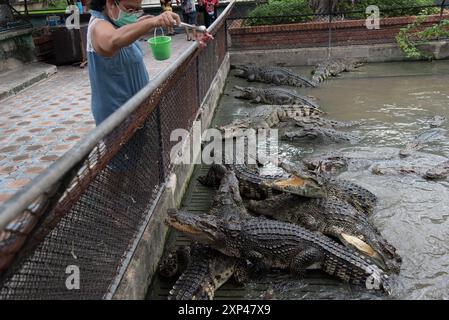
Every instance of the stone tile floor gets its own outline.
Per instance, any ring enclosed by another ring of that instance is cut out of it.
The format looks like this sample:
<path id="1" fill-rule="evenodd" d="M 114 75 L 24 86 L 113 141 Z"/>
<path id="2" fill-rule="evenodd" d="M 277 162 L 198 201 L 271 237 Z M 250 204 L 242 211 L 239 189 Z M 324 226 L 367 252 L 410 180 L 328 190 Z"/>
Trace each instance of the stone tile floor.
<path id="1" fill-rule="evenodd" d="M 87 68 L 83 69 L 70 66 L 58 67 L 58 72 L 53 76 L 26 89 L 16 95 L 0 101 L 0 204 L 8 199 L 17 191 L 28 183 L 62 155 L 94 128 L 94 123 L 90 108 L 91 94 Z M 155 61 L 145 41 L 140 42 L 145 52 L 145 60 L 150 78 L 154 78 L 193 42 L 186 42 L 184 34 L 179 34 L 172 37 L 172 57 L 164 61 Z"/>

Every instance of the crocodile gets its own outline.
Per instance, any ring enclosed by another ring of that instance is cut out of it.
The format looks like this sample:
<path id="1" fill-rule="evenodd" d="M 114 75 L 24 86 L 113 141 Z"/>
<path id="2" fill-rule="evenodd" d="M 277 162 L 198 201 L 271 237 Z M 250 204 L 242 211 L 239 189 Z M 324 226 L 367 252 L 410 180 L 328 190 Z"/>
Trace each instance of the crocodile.
<path id="1" fill-rule="evenodd" d="M 190 248 L 190 262 L 185 270 L 173 286 L 169 293 L 168 300 L 213 300 L 216 290 L 229 280 L 233 275 L 238 284 L 243 280 L 237 276 L 237 270 L 240 265 L 240 260 L 225 255 L 205 245 L 197 243 L 193 243 Z"/>
<path id="2" fill-rule="evenodd" d="M 431 180 L 446 179 L 449 175 L 449 160 L 448 160 L 436 165 L 436 166 L 430 169 L 424 174 L 424 178 Z"/>
<path id="3" fill-rule="evenodd" d="M 298 129 L 290 130 L 285 130 L 281 135 L 282 140 L 292 141 L 308 139 L 313 141 L 318 140 L 323 143 L 346 143 L 344 142 L 354 143 L 360 141 L 360 137 L 350 133 L 336 130 L 332 128 L 321 127 L 315 126 L 307 126 Z"/>
<path id="4" fill-rule="evenodd" d="M 345 170 L 359 171 L 367 169 L 376 175 L 380 175 L 401 174 L 399 175 L 412 174 L 417 175 L 430 180 L 435 180 L 446 179 L 449 175 L 449 160 L 436 156 L 423 155 L 417 154 L 413 157 L 409 157 L 406 164 L 403 159 L 398 160 L 397 149 L 391 148 L 385 148 L 376 152 L 370 152 L 364 156 L 363 151 L 358 149 L 354 154 L 342 152 L 334 152 L 326 154 L 303 158 L 302 161 L 307 171 L 318 171 L 330 174 L 335 174 Z"/>
<path id="5" fill-rule="evenodd" d="M 383 290 L 387 294 L 391 294 L 390 277 L 374 264 L 372 260 L 351 249 L 339 244 L 330 238 L 319 233 L 313 232 L 294 224 L 271 220 L 263 217 L 249 217 L 242 219 L 224 219 L 216 216 L 204 214 L 194 215 L 184 212 L 170 209 L 166 223 L 171 227 L 183 233 L 194 240 L 208 245 L 224 254 L 229 256 L 248 260 L 261 271 L 266 271 L 271 268 L 287 270 L 291 273 L 298 276 L 304 276 L 306 268 L 316 265 L 329 274 L 337 277 L 344 281 L 356 284 L 364 284 L 367 289 Z"/>
<path id="6" fill-rule="evenodd" d="M 402 149 L 399 152 L 400 157 L 404 158 L 410 156 L 411 153 L 422 149 L 425 147 L 426 143 L 433 141 L 441 135 L 441 130 L 436 128 L 432 128 L 434 129 L 427 130 L 421 133 L 414 137 L 412 141 L 410 142 Z"/>
<path id="7" fill-rule="evenodd" d="M 291 163 L 287 161 L 284 161 L 280 162 L 279 166 L 289 173 L 300 177 L 305 180 L 310 180 L 316 182 L 316 188 L 321 187 L 320 191 L 321 198 L 326 197 L 335 197 L 348 203 L 352 206 L 359 212 L 368 215 L 372 214 L 377 204 L 377 196 L 362 186 L 346 180 L 334 177 L 328 173 L 319 171 L 313 172 L 308 171 L 306 167 L 300 163 Z M 272 188 L 272 189 L 284 192 L 284 186 L 277 182 L 270 182 L 264 181 L 263 186 Z"/>
<path id="8" fill-rule="evenodd" d="M 356 122 L 342 122 L 321 117 L 318 110 L 307 106 L 293 105 L 266 105 L 255 108 L 255 109 L 251 116 L 244 118 L 235 120 L 227 125 L 217 127 L 223 134 L 225 139 L 244 135 L 245 130 L 254 129 L 252 130 L 268 129 L 276 127 L 281 129 L 289 126 L 300 127 L 315 127 L 313 126 L 332 128 L 344 128 L 351 127 L 357 124 Z"/>
<path id="9" fill-rule="evenodd" d="M 360 67 L 363 63 L 353 60 L 348 60 L 344 59 L 340 60 L 332 59 L 328 59 L 323 62 L 319 63 L 312 72 L 313 75 L 312 80 L 317 83 L 323 82 L 330 77 L 335 77 L 344 72 L 348 72 Z"/>
<path id="10" fill-rule="evenodd" d="M 428 120 L 427 123 L 429 124 L 430 128 L 437 128 L 442 126 L 446 121 L 447 120 L 446 117 L 440 115 L 436 115 Z"/>
<path id="11" fill-rule="evenodd" d="M 313 171 L 319 170 L 326 173 L 335 174 L 348 169 L 350 159 L 349 161 L 348 157 L 337 154 L 330 154 L 328 155 L 323 155 L 305 158 L 302 159 L 302 162 L 308 170 Z"/>
<path id="12" fill-rule="evenodd" d="M 374 165 L 371 168 L 371 172 L 376 175 L 394 175 L 398 174 L 402 175 L 411 174 L 423 177 L 424 179 L 431 180 L 439 180 L 446 179 L 449 175 L 449 160 L 447 160 L 432 166 L 424 165 L 416 164 L 418 165 L 398 165 L 395 163 L 386 163 Z"/>
<path id="13" fill-rule="evenodd" d="M 300 95 L 293 91 L 280 88 L 265 88 L 245 87 L 235 86 L 234 88 L 241 92 L 236 98 L 251 100 L 251 102 L 260 104 L 279 105 L 305 105 L 315 109 L 320 110 L 320 106 L 311 99 Z"/>
<path id="14" fill-rule="evenodd" d="M 308 198 L 315 198 L 336 197 L 348 203 L 355 208 L 358 212 L 368 215 L 372 214 L 377 204 L 377 197 L 370 191 L 361 186 L 346 180 L 333 177 L 322 172 L 310 172 L 305 168 L 298 164 L 293 164 L 285 161 L 278 164 L 283 171 L 282 174 L 260 175 L 257 170 L 252 169 L 244 164 L 227 164 L 226 167 L 230 170 L 234 172 L 239 182 L 240 193 L 246 198 L 254 200 L 263 200 L 279 194 L 286 193 L 301 196 Z M 226 169 L 220 165 L 213 165 L 209 170 L 206 176 L 198 178 L 201 183 L 207 186 L 216 188 Z"/>
<path id="15" fill-rule="evenodd" d="M 313 171 L 319 170 L 323 172 L 338 173 L 345 170 L 352 171 L 358 171 L 367 169 L 373 165 L 373 164 L 386 162 L 398 159 L 398 152 L 396 148 L 377 148 L 374 152 L 372 148 L 357 147 L 350 150 L 344 149 L 323 154 L 316 155 L 308 157 L 302 159 L 302 161 L 308 170 Z"/>
<path id="16" fill-rule="evenodd" d="M 261 200 L 265 199 L 277 194 L 284 192 L 311 198 L 326 196 L 321 187 L 316 180 L 308 176 L 285 172 L 267 175 L 260 175 L 257 170 L 251 168 L 245 164 L 226 164 L 225 167 L 214 163 L 209 170 L 206 176 L 197 178 L 201 183 L 207 186 L 216 188 L 223 175 L 229 170 L 233 172 L 238 180 L 239 193 L 246 198 Z M 274 190 L 266 185 L 271 183 L 275 184 L 277 189 Z M 212 210 L 217 210 L 214 205 Z"/>
<path id="17" fill-rule="evenodd" d="M 281 221 L 294 223 L 313 231 L 318 231 L 326 235 L 337 239 L 347 246 L 351 246 L 366 255 L 372 258 L 378 266 L 385 270 L 399 273 L 401 260 L 394 247 L 385 240 L 377 229 L 371 224 L 366 215 L 362 215 L 353 207 L 341 199 L 334 197 L 315 199 L 310 199 L 288 194 L 283 194 L 261 201 L 250 200 L 247 207 L 253 212 L 259 214 Z"/>
<path id="18" fill-rule="evenodd" d="M 282 67 L 272 66 L 257 66 L 253 64 L 248 64 L 246 65 L 231 65 L 231 69 L 237 69 L 236 76 L 246 79 L 251 82 L 254 81 L 272 84 L 277 85 L 286 85 L 298 87 L 316 87 L 316 84 L 312 81 L 296 73 L 290 69 Z"/>
<path id="19" fill-rule="evenodd" d="M 170 292 L 169 300 L 194 300 L 213 299 L 216 290 L 225 283 L 232 277 L 241 284 L 247 279 L 248 275 L 245 262 L 235 258 L 229 257 L 203 244 L 193 243 L 190 248 L 190 252 L 189 261 L 185 270 L 176 282 Z M 222 174 L 219 187 L 214 197 L 212 207 L 209 211 L 209 215 L 226 219 L 240 219 L 248 215 L 239 191 L 237 178 L 233 172 L 229 171 L 221 165 L 214 165 L 216 171 Z M 175 263 L 178 270 L 181 266 Z"/>

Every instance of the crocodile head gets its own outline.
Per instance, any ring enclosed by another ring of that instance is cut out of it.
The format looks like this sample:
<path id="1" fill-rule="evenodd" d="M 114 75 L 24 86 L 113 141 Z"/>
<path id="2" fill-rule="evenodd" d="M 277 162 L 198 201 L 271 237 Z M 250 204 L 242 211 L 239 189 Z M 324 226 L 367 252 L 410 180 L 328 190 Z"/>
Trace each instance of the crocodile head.
<path id="1" fill-rule="evenodd" d="M 351 60 L 347 61 L 347 68 L 351 70 L 352 69 L 356 69 L 364 65 L 364 62 L 362 60 L 356 59 L 349 59 Z"/>
<path id="2" fill-rule="evenodd" d="M 239 94 L 235 96 L 235 98 L 251 100 L 257 97 L 256 96 L 257 89 L 253 87 L 246 87 L 234 86 L 235 89 L 239 91 Z"/>
<path id="3" fill-rule="evenodd" d="M 169 226 L 182 233 L 194 241 L 208 245 L 226 255 L 234 257 L 240 257 L 239 248 L 242 242 L 239 238 L 240 237 L 242 224 L 240 219 L 234 218 L 223 219 L 214 215 L 206 214 L 193 214 L 181 211 L 181 213 L 174 209 L 169 209 L 166 222 Z"/>
<path id="4" fill-rule="evenodd" d="M 235 72 L 235 76 L 248 79 L 248 80 L 253 81 L 255 77 L 255 72 L 257 68 L 254 64 L 243 65 L 239 64 L 240 65 L 231 65 L 231 69 L 236 70 Z"/>
<path id="5" fill-rule="evenodd" d="M 228 224 L 227 222 L 213 215 L 205 214 L 194 214 L 182 211 L 178 211 L 175 209 L 170 209 L 167 211 L 168 215 L 166 222 L 169 226 L 182 233 L 193 240 L 201 243 L 209 245 L 217 249 L 225 246 L 225 240 L 226 238 L 224 226 Z"/>
<path id="6" fill-rule="evenodd" d="M 322 172 L 326 172 L 333 173 L 342 171 L 347 169 L 348 165 L 348 158 L 343 156 L 337 155 L 326 155 L 324 156 L 315 157 L 307 158 L 302 160 L 307 169 L 311 171 L 315 171 L 319 170 Z"/>
<path id="7" fill-rule="evenodd" d="M 289 176 L 275 180 L 263 181 L 262 186 L 266 187 L 283 192 L 305 197 L 312 198 L 322 198 L 327 196 L 326 190 L 323 185 L 316 176 L 297 166 L 292 165 L 286 162 L 282 162 L 280 165 L 286 172 L 290 174 Z"/>
<path id="8" fill-rule="evenodd" d="M 418 149 L 419 145 L 418 143 L 409 143 L 402 149 L 400 149 L 399 154 L 400 157 L 403 158 L 410 156 L 412 153 Z"/>

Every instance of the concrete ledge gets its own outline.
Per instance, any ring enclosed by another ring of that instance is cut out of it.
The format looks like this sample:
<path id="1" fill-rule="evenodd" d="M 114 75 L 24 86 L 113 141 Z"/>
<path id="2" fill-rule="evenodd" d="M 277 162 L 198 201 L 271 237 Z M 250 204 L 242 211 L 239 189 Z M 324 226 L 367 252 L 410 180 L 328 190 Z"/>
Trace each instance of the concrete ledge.
<path id="1" fill-rule="evenodd" d="M 176 165 L 159 200 L 141 239 L 136 249 L 125 273 L 112 299 L 144 299 L 148 288 L 156 271 L 159 260 L 163 252 L 168 229 L 164 222 L 167 209 L 179 206 L 189 182 L 194 168 L 193 164 L 187 165 Z M 229 70 L 229 55 L 227 54 L 215 77 L 205 98 L 201 106 L 197 119 L 201 121 L 203 130 L 209 127 L 209 126 L 223 90 Z M 194 158 L 198 158 L 200 153 L 194 155 Z"/>
<path id="2" fill-rule="evenodd" d="M 314 48 L 280 49 L 266 50 L 256 50 L 234 51 L 230 52 L 230 59 L 232 64 L 243 64 L 252 63 L 256 60 L 258 64 L 273 64 L 289 66 L 308 65 L 314 65 L 327 57 L 329 50 L 325 47 L 316 47 Z M 356 45 L 332 47 L 332 56 L 336 58 L 357 58 L 367 62 L 383 62 L 404 61 L 408 60 L 400 49 L 396 44 L 372 44 L 368 45 Z M 449 41 L 434 41 L 429 43 L 423 48 L 427 51 L 433 52 L 437 59 L 449 59 Z"/>
<path id="3" fill-rule="evenodd" d="M 17 93 L 41 80 L 49 77 L 57 72 L 56 66 L 44 63 L 38 62 L 31 62 L 33 63 L 24 64 L 20 66 L 16 67 L 9 71 L 0 73 L 0 100 Z"/>

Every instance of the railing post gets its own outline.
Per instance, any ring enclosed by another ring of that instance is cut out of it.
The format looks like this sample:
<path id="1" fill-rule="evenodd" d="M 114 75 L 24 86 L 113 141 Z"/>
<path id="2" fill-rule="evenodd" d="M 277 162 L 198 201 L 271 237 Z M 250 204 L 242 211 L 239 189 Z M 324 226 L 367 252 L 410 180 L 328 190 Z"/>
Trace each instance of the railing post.
<path id="1" fill-rule="evenodd" d="M 332 58 L 331 57 L 332 39 L 332 17 L 333 13 L 332 4 L 332 0 L 328 0 L 329 11 L 328 12 L 329 17 L 328 38 L 328 59 Z"/>

